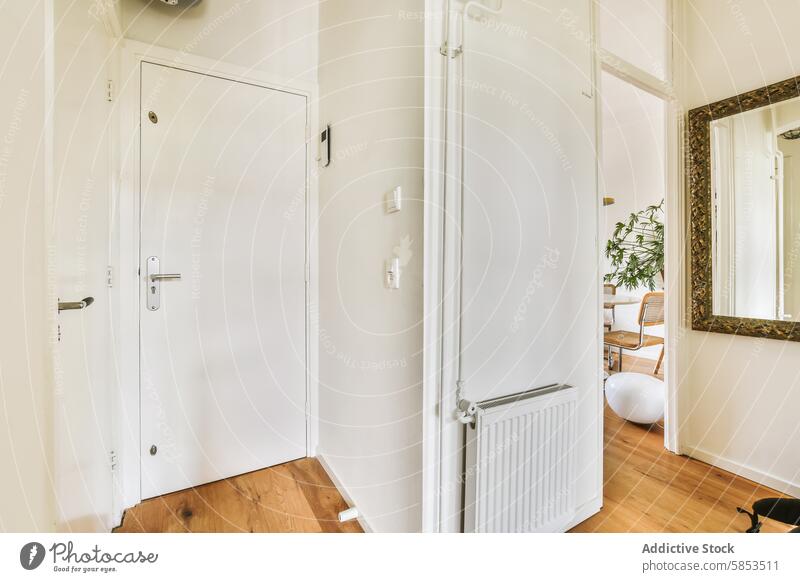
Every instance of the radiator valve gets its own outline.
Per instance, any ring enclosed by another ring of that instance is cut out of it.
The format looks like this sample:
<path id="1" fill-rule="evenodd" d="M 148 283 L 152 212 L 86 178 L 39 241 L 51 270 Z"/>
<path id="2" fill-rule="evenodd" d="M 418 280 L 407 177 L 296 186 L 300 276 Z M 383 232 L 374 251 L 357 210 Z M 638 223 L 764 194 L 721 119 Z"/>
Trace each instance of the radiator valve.
<path id="1" fill-rule="evenodd" d="M 477 404 L 465 399 L 460 399 L 458 403 L 457 419 L 463 424 L 472 424 L 475 420 L 475 416 L 477 413 Z"/>

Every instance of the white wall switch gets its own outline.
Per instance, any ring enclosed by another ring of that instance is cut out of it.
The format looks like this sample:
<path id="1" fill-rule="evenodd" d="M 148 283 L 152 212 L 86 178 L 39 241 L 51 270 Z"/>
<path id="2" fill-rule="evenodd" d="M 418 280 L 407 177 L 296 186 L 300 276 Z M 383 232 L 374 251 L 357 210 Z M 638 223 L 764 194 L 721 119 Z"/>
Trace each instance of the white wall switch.
<path id="1" fill-rule="evenodd" d="M 400 258 L 395 257 L 386 261 L 385 282 L 387 288 L 396 290 L 400 288 Z"/>
<path id="2" fill-rule="evenodd" d="M 386 212 L 389 214 L 399 212 L 402 208 L 402 187 L 398 186 L 388 193 L 386 197 Z"/>

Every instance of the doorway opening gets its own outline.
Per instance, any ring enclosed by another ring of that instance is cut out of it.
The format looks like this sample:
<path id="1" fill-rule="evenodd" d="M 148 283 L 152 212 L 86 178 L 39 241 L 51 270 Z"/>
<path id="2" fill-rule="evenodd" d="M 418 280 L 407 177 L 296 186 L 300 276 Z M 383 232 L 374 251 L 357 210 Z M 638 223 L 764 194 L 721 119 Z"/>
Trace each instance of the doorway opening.
<path id="1" fill-rule="evenodd" d="M 603 253 L 600 266 L 604 288 L 603 320 L 606 370 L 608 374 L 621 373 L 637 373 L 663 380 L 664 341 L 665 333 L 664 286 L 665 247 L 664 243 L 667 142 L 666 125 L 667 102 L 606 71 L 601 76 L 602 95 L 602 123 L 600 187 L 603 197 L 602 221 L 600 229 Z M 658 390 L 660 404 L 639 402 L 640 412 L 631 417 L 645 420 L 642 408 L 661 408 L 661 416 L 650 420 L 660 422 L 664 409 L 663 390 Z"/>
<path id="2" fill-rule="evenodd" d="M 603 201 L 600 228 L 602 254 L 600 267 L 604 290 L 603 308 L 605 387 L 605 424 L 617 432 L 625 430 L 642 442 L 651 440 L 658 451 L 662 448 L 667 421 L 664 359 L 666 318 L 664 282 L 666 214 L 665 210 L 667 153 L 667 102 L 606 71 L 601 74 L 602 100 L 602 119 L 600 185 Z M 614 439 L 606 443 L 606 456 L 613 456 Z"/>

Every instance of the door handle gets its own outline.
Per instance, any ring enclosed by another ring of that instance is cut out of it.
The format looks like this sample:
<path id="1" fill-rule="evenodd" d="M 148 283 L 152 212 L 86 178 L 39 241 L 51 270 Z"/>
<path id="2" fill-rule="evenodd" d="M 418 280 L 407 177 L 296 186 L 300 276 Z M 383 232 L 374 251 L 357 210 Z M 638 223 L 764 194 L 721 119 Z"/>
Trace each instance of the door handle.
<path id="1" fill-rule="evenodd" d="M 160 262 L 158 257 L 152 256 L 146 260 L 146 267 L 147 309 L 154 312 L 160 308 L 161 281 L 179 281 L 182 277 L 179 273 L 165 274 L 160 273 Z"/>
<path id="2" fill-rule="evenodd" d="M 154 274 L 150 276 L 150 280 L 154 282 L 156 281 L 175 280 L 181 280 L 182 277 L 181 274 Z"/>
<path id="3" fill-rule="evenodd" d="M 81 310 L 91 305 L 94 301 L 94 297 L 87 297 L 80 301 L 70 302 L 58 302 L 58 312 L 70 310 Z"/>

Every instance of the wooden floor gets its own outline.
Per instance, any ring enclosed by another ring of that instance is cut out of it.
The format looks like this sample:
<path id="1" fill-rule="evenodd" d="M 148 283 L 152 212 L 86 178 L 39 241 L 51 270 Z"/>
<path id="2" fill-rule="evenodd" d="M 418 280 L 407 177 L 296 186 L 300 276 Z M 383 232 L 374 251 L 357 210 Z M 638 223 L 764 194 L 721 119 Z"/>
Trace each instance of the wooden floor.
<path id="1" fill-rule="evenodd" d="M 736 506 L 748 507 L 759 498 L 779 496 L 776 492 L 704 463 L 669 453 L 663 447 L 663 429 L 657 426 L 645 427 L 624 421 L 607 407 L 605 414 L 604 507 L 600 513 L 575 528 L 573 532 L 742 532 L 750 525 L 747 517 L 736 513 Z M 338 523 L 338 512 L 348 507 L 316 459 L 303 459 L 294 462 L 146 501 L 127 511 L 118 532 L 362 532 L 358 522 Z M 625 371 L 652 372 L 653 362 L 625 356 Z M 789 527 L 766 521 L 763 531 L 788 531 Z"/>
<path id="2" fill-rule="evenodd" d="M 348 506 L 317 460 L 308 458 L 145 501 L 126 512 L 121 526 L 114 531 L 119 533 L 194 532 L 212 533 L 235 532 L 330 532 L 357 533 L 363 532 L 357 521 L 339 523 L 337 514 Z"/>
<path id="3" fill-rule="evenodd" d="M 672 454 L 664 448 L 663 428 L 658 426 L 646 427 L 625 421 L 605 407 L 604 506 L 601 512 L 571 531 L 580 532 L 741 532 L 749 527 L 749 518 L 736 512 L 736 506 L 749 508 L 756 499 L 779 496 L 777 492 L 702 462 Z M 652 374 L 654 362 L 650 360 L 641 360 L 625 355 L 624 370 Z M 792 528 L 766 520 L 762 531 L 785 532 Z"/>

